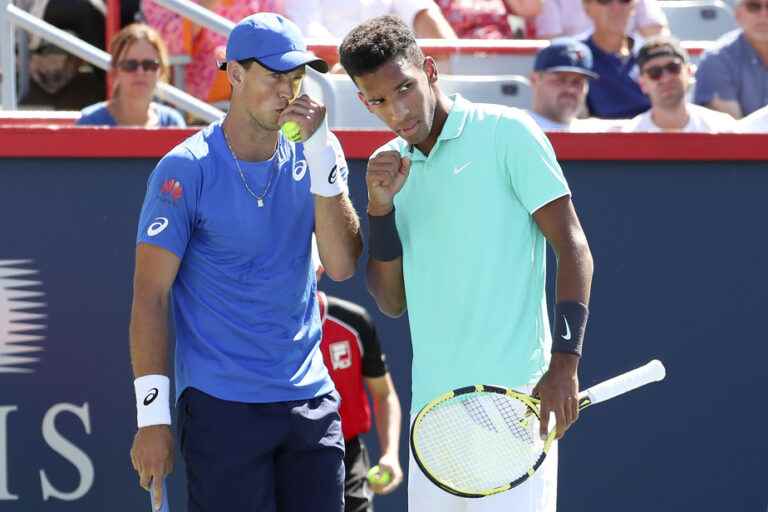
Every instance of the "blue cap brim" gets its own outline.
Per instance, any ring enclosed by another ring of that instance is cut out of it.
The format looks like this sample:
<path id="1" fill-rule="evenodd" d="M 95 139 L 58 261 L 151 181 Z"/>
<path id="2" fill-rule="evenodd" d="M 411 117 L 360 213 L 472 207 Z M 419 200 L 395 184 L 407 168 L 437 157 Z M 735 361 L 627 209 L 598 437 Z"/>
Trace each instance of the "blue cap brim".
<path id="1" fill-rule="evenodd" d="M 584 68 L 573 66 L 557 66 L 544 69 L 539 69 L 535 71 L 544 72 L 571 72 L 584 75 L 592 79 L 598 79 L 599 75 L 592 71 Z"/>
<path id="2" fill-rule="evenodd" d="M 262 57 L 258 60 L 266 67 L 275 71 L 286 72 L 297 68 L 303 65 L 307 65 L 320 72 L 324 73 L 328 71 L 328 64 L 310 51 L 295 50 L 272 56 Z"/>
<path id="3" fill-rule="evenodd" d="M 318 72 L 325 73 L 329 70 L 329 66 L 325 61 L 309 51 L 294 50 L 292 51 L 276 55 L 258 58 L 255 59 L 264 67 L 272 71 L 281 72 L 287 72 L 304 65 L 310 66 Z M 219 64 L 219 69 L 226 70 L 226 62 Z"/>

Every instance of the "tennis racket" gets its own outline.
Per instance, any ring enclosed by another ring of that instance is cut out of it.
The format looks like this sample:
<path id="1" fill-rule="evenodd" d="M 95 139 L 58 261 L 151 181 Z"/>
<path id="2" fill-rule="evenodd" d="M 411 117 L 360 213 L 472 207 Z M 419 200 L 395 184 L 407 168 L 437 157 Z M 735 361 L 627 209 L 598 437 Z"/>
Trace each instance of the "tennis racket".
<path id="1" fill-rule="evenodd" d="M 522 483 L 533 475 L 543 462 L 556 434 L 553 427 L 545 441 L 539 435 L 540 401 L 535 397 L 504 387 L 485 385 L 476 385 L 457 389 L 440 396 L 423 407 L 414 419 L 411 430 L 410 443 L 415 460 L 426 476 L 435 484 L 447 492 L 461 497 L 478 498 L 506 491 Z M 653 360 L 645 365 L 600 383 L 579 393 L 579 411 L 647 384 L 665 379 L 665 368 L 659 360 Z"/>

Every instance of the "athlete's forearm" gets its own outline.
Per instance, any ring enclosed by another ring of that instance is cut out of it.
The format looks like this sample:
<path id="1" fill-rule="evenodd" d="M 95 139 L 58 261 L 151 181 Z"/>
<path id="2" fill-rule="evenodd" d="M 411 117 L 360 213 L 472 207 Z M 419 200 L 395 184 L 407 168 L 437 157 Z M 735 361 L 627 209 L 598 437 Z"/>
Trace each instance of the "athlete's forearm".
<path id="1" fill-rule="evenodd" d="M 556 302 L 575 301 L 585 305 L 589 304 L 594 266 L 592 256 L 586 239 L 581 231 L 581 236 L 575 238 L 565 248 L 561 248 L 558 252 L 558 260 L 556 286 L 557 284 Z"/>
<path id="2" fill-rule="evenodd" d="M 402 257 L 389 261 L 382 261 L 371 258 L 368 259 L 366 276 L 368 289 L 382 313 L 394 318 L 401 316 L 406 310 L 406 303 L 402 264 Z"/>
<path id="3" fill-rule="evenodd" d="M 393 391 L 381 400 L 374 397 L 374 403 L 375 419 L 381 456 L 398 456 L 401 419 L 401 410 L 397 394 Z"/>
<path id="4" fill-rule="evenodd" d="M 134 290 L 130 327 L 130 350 L 132 366 L 135 377 L 154 374 L 169 375 L 168 361 L 169 357 L 168 336 L 168 295 L 161 295 L 144 293 L 140 290 Z"/>
<path id="5" fill-rule="evenodd" d="M 362 251 L 362 241 L 360 233 L 360 221 L 348 195 L 344 193 L 333 197 L 323 197 L 315 194 L 315 229 L 321 261 L 326 273 L 335 281 L 342 281 L 353 276 L 358 259 Z"/>

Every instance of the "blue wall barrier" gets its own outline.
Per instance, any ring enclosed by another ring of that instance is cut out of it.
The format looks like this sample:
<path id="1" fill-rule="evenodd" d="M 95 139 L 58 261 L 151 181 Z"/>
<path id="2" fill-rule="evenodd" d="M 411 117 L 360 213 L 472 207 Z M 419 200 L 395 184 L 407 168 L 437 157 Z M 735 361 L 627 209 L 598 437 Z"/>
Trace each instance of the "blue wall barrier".
<path id="1" fill-rule="evenodd" d="M 563 512 L 696 510 L 700 512 L 765 510 L 768 503 L 765 461 L 768 443 L 760 429 L 768 420 L 765 397 L 768 329 L 763 312 L 767 303 L 763 201 L 768 182 L 765 163 L 569 162 L 563 163 L 596 261 L 590 321 L 580 379 L 584 387 L 659 357 L 668 366 L 668 380 L 586 411 L 561 444 L 559 510 Z M 5 159 L 0 159 L 0 503 L 2 512 L 86 512 L 147 510 L 149 497 L 138 485 L 127 454 L 136 428 L 127 340 L 136 222 L 148 175 L 157 159 Z M 364 287 L 362 270 L 350 281 L 335 284 L 326 278 L 320 286 L 330 293 L 364 304 L 375 316 L 404 410 L 408 411 L 411 355 L 407 319 L 389 320 L 379 314 Z M 183 463 L 179 457 L 169 485 L 173 511 L 185 510 Z M 364 214 L 363 161 L 351 161 L 352 196 L 357 209 Z M 392 495 L 376 499 L 379 512 L 400 512 L 406 509 L 405 486 Z M 407 464 L 407 419 L 401 442 L 401 462 Z M 23 345 L 36 351 L 12 353 L 9 347 Z M 368 434 L 369 447 L 377 454 L 375 435 Z"/>

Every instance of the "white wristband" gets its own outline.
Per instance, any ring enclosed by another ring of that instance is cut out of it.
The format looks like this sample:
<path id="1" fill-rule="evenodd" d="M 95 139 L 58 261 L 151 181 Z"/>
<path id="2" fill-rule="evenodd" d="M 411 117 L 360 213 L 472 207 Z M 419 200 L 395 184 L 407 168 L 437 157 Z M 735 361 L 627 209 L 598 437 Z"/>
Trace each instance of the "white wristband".
<path id="1" fill-rule="evenodd" d="M 310 191 L 314 194 L 325 197 L 334 197 L 347 191 L 347 171 L 346 163 L 343 158 L 339 162 L 334 145 L 330 142 L 331 135 L 327 125 L 327 115 L 321 124 L 308 140 L 304 142 L 304 152 L 310 176 Z"/>
<path id="2" fill-rule="evenodd" d="M 134 380 L 134 385 L 136 397 L 137 415 L 137 422 L 139 428 L 152 425 L 171 425 L 171 419 L 169 401 L 169 377 L 162 375 L 153 374 L 140 377 Z"/>

